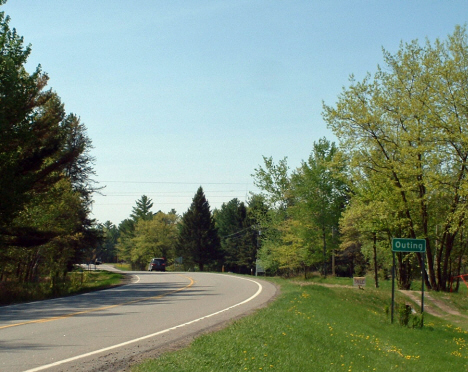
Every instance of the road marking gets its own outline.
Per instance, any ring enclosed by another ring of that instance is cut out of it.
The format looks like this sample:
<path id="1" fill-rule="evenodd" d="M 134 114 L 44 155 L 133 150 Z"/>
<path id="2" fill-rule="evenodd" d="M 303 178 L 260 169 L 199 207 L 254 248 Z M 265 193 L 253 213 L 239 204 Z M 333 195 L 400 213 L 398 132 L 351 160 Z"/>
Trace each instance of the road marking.
<path id="1" fill-rule="evenodd" d="M 132 284 L 136 284 L 140 282 L 141 278 L 137 275 L 134 274 L 134 276 L 135 276 L 139 279 L 135 282 L 131 282 Z"/>
<path id="2" fill-rule="evenodd" d="M 68 318 L 79 315 L 100 311 L 111 309 L 116 307 L 123 306 L 140 302 L 150 300 L 159 299 L 169 295 L 186 289 L 191 287 L 194 283 L 193 279 L 189 277 L 185 276 L 184 277 L 189 279 L 190 283 L 186 286 L 157 296 L 147 297 L 139 299 L 117 304 L 95 308 L 90 309 L 72 313 L 66 314 L 60 316 L 47 318 L 37 319 L 29 321 L 18 323 L 2 326 L 0 326 L 0 330 L 3 329 L 29 324 L 42 323 Z M 138 277 L 138 281 L 132 284 L 138 283 L 141 279 L 136 275 L 134 275 Z"/>
<path id="3" fill-rule="evenodd" d="M 241 302 L 216 312 L 199 318 L 161 331 L 128 341 L 115 345 L 97 350 L 59 361 L 24 371 L 25 372 L 36 372 L 61 365 L 70 362 L 83 358 L 97 354 L 115 349 L 121 347 L 150 338 L 184 327 L 195 323 L 200 321 L 220 314 L 242 305 L 249 302 L 258 296 L 262 292 L 263 286 L 258 282 L 248 278 L 236 277 L 239 279 L 247 280 L 252 282 L 258 285 L 258 289 L 256 293 L 247 299 Z M 188 278 L 193 282 L 191 284 L 195 283 L 192 278 Z"/>

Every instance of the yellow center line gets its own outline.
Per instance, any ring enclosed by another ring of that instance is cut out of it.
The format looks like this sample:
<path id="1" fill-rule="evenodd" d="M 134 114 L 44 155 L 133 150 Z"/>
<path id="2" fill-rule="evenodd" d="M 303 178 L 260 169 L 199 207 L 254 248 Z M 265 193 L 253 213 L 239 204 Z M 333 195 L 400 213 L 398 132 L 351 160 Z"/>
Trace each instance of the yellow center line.
<path id="1" fill-rule="evenodd" d="M 186 286 L 157 296 L 147 297 L 118 304 L 100 307 L 72 313 L 66 314 L 60 316 L 47 318 L 39 319 L 18 323 L 2 326 L 0 326 L 0 329 L 4 329 L 24 325 L 29 324 L 50 322 L 56 320 L 63 319 L 75 316 L 94 312 L 106 310 L 117 307 L 132 304 L 149 300 L 159 299 L 164 297 L 184 290 L 190 288 L 194 284 L 194 280 L 188 276 L 177 274 L 190 280 L 190 283 Z"/>

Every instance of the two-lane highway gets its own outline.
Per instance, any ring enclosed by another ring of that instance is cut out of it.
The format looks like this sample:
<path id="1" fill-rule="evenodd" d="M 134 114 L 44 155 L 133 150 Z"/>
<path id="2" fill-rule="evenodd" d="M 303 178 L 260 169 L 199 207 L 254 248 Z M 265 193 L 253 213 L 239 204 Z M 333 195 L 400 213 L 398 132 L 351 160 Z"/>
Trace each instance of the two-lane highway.
<path id="1" fill-rule="evenodd" d="M 275 295 L 276 289 L 271 283 L 243 276 L 203 273 L 174 273 L 132 272 L 132 283 L 121 287 L 58 299 L 4 307 L 0 307 L 0 371 L 84 371 L 114 369 L 118 362 L 125 364 L 132 355 L 141 354 L 157 349 L 246 313 L 265 304 Z"/>

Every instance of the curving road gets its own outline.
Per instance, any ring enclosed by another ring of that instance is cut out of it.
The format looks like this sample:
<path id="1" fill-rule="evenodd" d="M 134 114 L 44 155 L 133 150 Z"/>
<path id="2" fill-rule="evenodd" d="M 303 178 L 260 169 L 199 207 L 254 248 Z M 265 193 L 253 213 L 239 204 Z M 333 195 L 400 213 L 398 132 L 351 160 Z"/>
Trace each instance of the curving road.
<path id="1" fill-rule="evenodd" d="M 87 371 L 124 370 L 128 365 L 145 357 L 154 356 L 179 342 L 188 340 L 201 332 L 211 329 L 229 320 L 243 315 L 265 304 L 276 295 L 275 285 L 252 277 L 206 273 L 176 273 L 132 272 L 132 283 L 121 287 L 76 296 L 12 306 L 0 307 L 0 371 Z"/>

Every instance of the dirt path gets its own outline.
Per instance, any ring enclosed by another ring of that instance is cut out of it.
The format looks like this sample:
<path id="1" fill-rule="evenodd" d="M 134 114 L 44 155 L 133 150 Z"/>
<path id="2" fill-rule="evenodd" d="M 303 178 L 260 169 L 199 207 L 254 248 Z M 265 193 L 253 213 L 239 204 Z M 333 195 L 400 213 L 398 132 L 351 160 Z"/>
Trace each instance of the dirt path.
<path id="1" fill-rule="evenodd" d="M 468 316 L 460 313 L 459 311 L 453 308 L 443 301 L 436 299 L 426 292 L 424 295 L 424 311 L 432 315 L 443 318 L 449 315 L 455 316 L 463 318 L 468 319 Z M 399 290 L 399 292 L 403 294 L 409 298 L 413 301 L 419 306 L 421 306 L 421 292 L 417 291 Z"/>
<path id="2" fill-rule="evenodd" d="M 462 314 L 456 309 L 450 306 L 445 302 L 441 300 L 435 298 L 429 293 L 425 291 L 424 298 L 424 311 L 430 314 L 441 318 L 445 318 L 449 316 L 459 317 L 464 319 L 468 319 L 468 315 Z M 419 306 L 421 306 L 421 291 L 416 291 L 400 290 L 398 291 L 408 297 L 411 301 L 415 302 Z M 312 285 L 317 285 L 327 287 L 340 287 L 354 289 L 358 289 L 358 287 L 348 285 L 330 284 L 325 283 L 303 282 L 295 282 L 301 286 Z"/>

